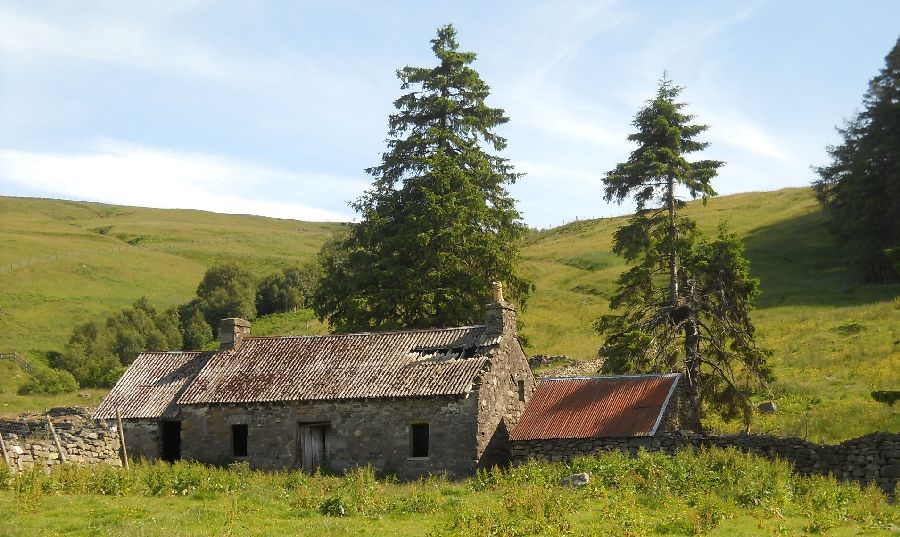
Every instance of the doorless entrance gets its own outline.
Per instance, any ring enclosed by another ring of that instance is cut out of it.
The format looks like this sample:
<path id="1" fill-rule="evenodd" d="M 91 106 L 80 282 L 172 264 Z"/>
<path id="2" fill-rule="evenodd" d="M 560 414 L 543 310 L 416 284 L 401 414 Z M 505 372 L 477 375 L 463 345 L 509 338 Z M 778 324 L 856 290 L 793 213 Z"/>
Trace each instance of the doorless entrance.
<path id="1" fill-rule="evenodd" d="M 168 462 L 173 462 L 181 458 L 181 421 L 162 421 L 160 425 L 161 427 L 161 459 Z"/>

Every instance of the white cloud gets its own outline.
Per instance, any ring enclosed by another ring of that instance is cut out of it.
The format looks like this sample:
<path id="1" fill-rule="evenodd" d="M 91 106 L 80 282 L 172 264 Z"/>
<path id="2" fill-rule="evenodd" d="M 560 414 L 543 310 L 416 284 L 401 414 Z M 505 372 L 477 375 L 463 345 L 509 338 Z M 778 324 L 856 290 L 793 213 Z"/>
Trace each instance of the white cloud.
<path id="1" fill-rule="evenodd" d="M 785 150 L 786 146 L 760 126 L 751 121 L 732 113 L 720 114 L 712 113 L 707 116 L 700 114 L 704 121 L 708 119 L 713 124 L 709 131 L 710 141 L 714 144 L 719 143 L 726 144 L 739 149 L 786 163 L 791 163 L 792 159 Z"/>
<path id="2" fill-rule="evenodd" d="M 311 173 L 296 173 L 250 164 L 219 156 L 201 153 L 176 152 L 124 143 L 112 140 L 98 140 L 86 151 L 78 153 L 45 153 L 11 150 L 0 150 L 0 186 L 3 190 L 132 205 L 166 208 L 191 208 L 227 213 L 248 214 L 316 221 L 347 221 L 352 216 L 351 211 L 340 212 L 321 209 L 312 206 L 338 206 L 361 193 L 365 184 L 350 178 Z"/>
<path id="3" fill-rule="evenodd" d="M 30 13 L 25 10 L 0 5 L 0 47 L 8 61 L 15 59 L 30 61 L 43 60 L 75 59 L 122 64 L 159 71 L 173 71 L 186 74 L 219 78 L 229 75 L 228 62 L 199 44 L 173 35 L 163 36 L 154 30 L 153 20 L 135 18 L 135 14 L 109 14 L 75 17 L 70 20 L 62 20 Z"/>
<path id="4" fill-rule="evenodd" d="M 604 127 L 609 121 L 606 114 L 599 110 L 584 107 L 579 111 L 577 105 L 563 103 L 551 97 L 548 93 L 537 95 L 530 92 L 518 94 L 515 98 L 516 102 L 510 108 L 514 113 L 516 120 L 558 138 L 585 143 L 614 151 L 623 151 L 629 148 L 625 132 Z"/>

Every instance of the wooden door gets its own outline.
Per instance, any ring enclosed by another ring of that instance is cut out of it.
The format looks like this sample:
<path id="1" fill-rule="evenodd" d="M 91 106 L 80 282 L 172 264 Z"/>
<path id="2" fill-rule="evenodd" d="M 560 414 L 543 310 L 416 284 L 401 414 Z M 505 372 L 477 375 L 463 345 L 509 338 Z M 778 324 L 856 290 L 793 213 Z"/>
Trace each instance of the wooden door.
<path id="1" fill-rule="evenodd" d="M 303 470 L 310 473 L 314 472 L 317 468 L 326 464 L 327 456 L 328 424 L 314 424 L 312 425 L 301 425 L 301 462 Z"/>

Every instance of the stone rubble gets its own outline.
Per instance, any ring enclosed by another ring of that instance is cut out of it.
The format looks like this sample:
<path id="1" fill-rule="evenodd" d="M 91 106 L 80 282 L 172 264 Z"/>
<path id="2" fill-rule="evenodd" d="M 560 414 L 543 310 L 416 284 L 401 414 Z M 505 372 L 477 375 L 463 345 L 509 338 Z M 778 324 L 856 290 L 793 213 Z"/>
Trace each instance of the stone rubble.
<path id="1" fill-rule="evenodd" d="M 51 409 L 50 415 L 54 416 L 53 421 L 66 462 L 83 465 L 102 464 L 121 466 L 119 435 L 102 420 L 96 421 L 89 418 L 89 413 L 80 409 Z M 0 432 L 7 449 L 12 471 L 21 472 L 33 467 L 41 467 L 46 473 L 55 465 L 60 464 L 60 458 L 55 443 L 46 427 L 46 417 L 42 415 L 25 415 L 16 420 L 4 422 L 20 424 L 20 428 L 4 427 L 4 429 L 13 429 L 17 432 Z M 40 431 L 39 435 L 26 434 L 29 431 Z"/>

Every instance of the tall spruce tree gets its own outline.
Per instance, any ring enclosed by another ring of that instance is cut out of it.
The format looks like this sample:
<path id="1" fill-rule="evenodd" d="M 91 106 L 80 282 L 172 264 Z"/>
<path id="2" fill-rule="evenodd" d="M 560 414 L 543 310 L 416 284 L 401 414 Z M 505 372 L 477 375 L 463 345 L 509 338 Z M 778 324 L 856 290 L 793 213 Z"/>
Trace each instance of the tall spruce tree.
<path id="1" fill-rule="evenodd" d="M 767 352 L 754 343 L 755 330 L 749 318 L 750 302 L 758 290 L 758 282 L 751 278 L 741 243 L 722 226 L 716 239 L 704 242 L 694 221 L 678 212 L 685 206 L 678 192 L 705 200 L 715 194 L 710 181 L 724 163 L 714 160 L 687 161 L 686 155 L 705 149 L 709 144 L 696 139 L 708 126 L 690 123 L 694 117 L 683 112 L 686 103 L 676 101 L 682 89 L 663 76 L 656 96 L 637 113 L 633 124 L 638 130 L 627 138 L 638 145 L 627 160 L 605 175 L 605 200 L 620 202 L 630 197 L 636 201 L 637 213 L 614 234 L 613 250 L 633 266 L 619 277 L 617 291 L 610 301 L 611 308 L 620 312 L 602 316 L 594 326 L 605 338 L 600 354 L 605 357 L 604 371 L 612 373 L 683 371 L 692 407 L 681 418 L 699 429 L 702 399 L 718 409 L 724 417 L 750 416 L 749 394 L 756 385 L 772 377 L 766 362 Z"/>
<path id="2" fill-rule="evenodd" d="M 842 144 L 826 148 L 833 162 L 815 169 L 821 178 L 813 183 L 819 200 L 832 215 L 833 228 L 844 241 L 854 263 L 864 282 L 891 282 L 900 278 L 900 270 L 896 261 L 900 247 L 900 38 L 886 58 L 886 66 L 871 80 L 863 101 L 863 110 L 847 121 L 839 131 L 843 139 Z"/>
<path id="3" fill-rule="evenodd" d="M 375 179 L 371 188 L 352 205 L 362 217 L 346 239 L 326 247 L 319 257 L 326 273 L 314 297 L 315 311 L 337 331 L 472 324 L 481 318 L 481 305 L 490 295 L 490 281 L 501 280 L 521 306 L 533 286 L 515 273 L 520 244 L 526 229 L 506 187 L 520 177 L 507 160 L 486 150 L 503 151 L 507 141 L 493 130 L 509 120 L 502 109 L 487 106 L 489 87 L 471 66 L 477 55 L 459 50 L 452 24 L 439 28 L 431 44 L 439 63 L 432 68 L 406 67 L 397 71 L 402 90 L 410 90 L 394 102 L 397 112 L 389 117 L 389 139 L 380 164 L 366 170 Z"/>

